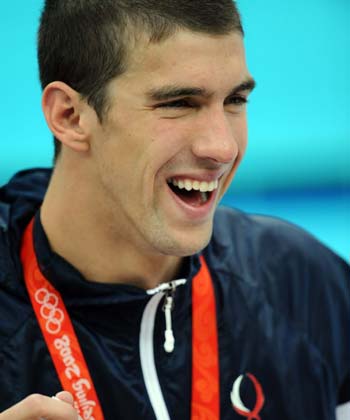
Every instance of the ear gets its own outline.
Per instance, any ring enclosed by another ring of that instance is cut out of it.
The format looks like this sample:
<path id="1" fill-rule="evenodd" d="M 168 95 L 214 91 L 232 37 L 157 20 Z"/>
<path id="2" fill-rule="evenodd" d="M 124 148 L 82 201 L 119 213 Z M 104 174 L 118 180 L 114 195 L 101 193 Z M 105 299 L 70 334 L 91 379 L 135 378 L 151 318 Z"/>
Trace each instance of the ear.
<path id="1" fill-rule="evenodd" d="M 84 108 L 88 106 L 81 98 L 78 92 L 73 89 L 63 82 L 55 81 L 45 87 L 42 98 L 42 106 L 44 115 L 47 123 L 50 129 L 56 138 L 61 141 L 64 145 L 77 152 L 87 152 L 90 147 L 89 139 L 90 139 L 89 127 L 85 125 L 82 116 Z"/>

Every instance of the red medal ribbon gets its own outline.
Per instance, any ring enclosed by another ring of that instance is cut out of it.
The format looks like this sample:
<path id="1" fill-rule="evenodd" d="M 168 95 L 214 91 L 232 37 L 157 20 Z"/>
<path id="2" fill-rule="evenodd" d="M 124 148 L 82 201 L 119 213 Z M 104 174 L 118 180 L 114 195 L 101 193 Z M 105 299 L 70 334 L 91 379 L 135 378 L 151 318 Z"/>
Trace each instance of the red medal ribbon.
<path id="1" fill-rule="evenodd" d="M 33 308 L 58 375 L 63 388 L 73 394 L 79 415 L 85 420 L 104 420 L 100 403 L 78 340 L 71 321 L 60 294 L 43 275 L 39 268 L 33 244 L 33 219 L 26 229 L 22 240 L 21 255 L 25 282 Z M 193 280 L 192 291 L 192 399 L 191 407 L 192 420 L 196 420 L 205 418 L 209 420 L 220 420 L 219 368 L 215 294 L 210 274 L 204 258 L 200 257 L 202 267 Z"/>
<path id="2" fill-rule="evenodd" d="M 75 400 L 75 405 L 80 416 L 85 420 L 104 420 L 102 411 L 86 362 L 69 316 L 60 294 L 47 280 L 40 271 L 34 249 L 33 240 L 33 219 L 26 229 L 22 240 L 21 257 L 24 273 L 24 278 L 33 308 L 61 383 L 64 390 L 71 392 Z"/>
<path id="3" fill-rule="evenodd" d="M 203 256 L 200 257 L 202 268 L 194 278 L 192 285 L 192 396 L 191 419 L 194 420 L 204 419 L 209 420 L 220 420 L 220 414 L 219 366 L 218 347 L 218 339 L 216 313 L 216 303 L 214 289 L 210 273 Z"/>

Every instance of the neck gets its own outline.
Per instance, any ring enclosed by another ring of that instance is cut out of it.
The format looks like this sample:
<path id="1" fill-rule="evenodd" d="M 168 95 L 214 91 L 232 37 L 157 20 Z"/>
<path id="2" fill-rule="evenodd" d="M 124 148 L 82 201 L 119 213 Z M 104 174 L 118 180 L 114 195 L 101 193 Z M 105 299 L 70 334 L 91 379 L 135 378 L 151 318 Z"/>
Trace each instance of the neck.
<path id="1" fill-rule="evenodd" d="M 104 213 L 103 207 L 95 204 L 99 202 L 96 196 L 79 184 L 65 179 L 61 173 L 58 177 L 57 168 L 53 175 L 41 209 L 41 222 L 53 250 L 71 264 L 89 281 L 105 283 L 116 283 L 134 285 L 146 289 L 153 288 L 163 282 L 173 280 L 179 271 L 182 261 L 181 257 L 146 253 L 134 245 L 122 231 L 122 226 L 112 222 L 110 217 Z"/>

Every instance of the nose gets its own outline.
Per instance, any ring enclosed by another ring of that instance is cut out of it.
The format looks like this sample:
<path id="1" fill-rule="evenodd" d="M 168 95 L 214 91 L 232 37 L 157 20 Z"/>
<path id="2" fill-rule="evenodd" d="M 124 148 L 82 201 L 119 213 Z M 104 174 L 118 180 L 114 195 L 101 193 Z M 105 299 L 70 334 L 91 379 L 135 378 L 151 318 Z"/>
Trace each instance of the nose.
<path id="1" fill-rule="evenodd" d="M 236 158 L 239 152 L 239 148 L 235 132 L 235 124 L 234 122 L 235 116 L 227 116 L 224 109 L 220 109 L 207 113 L 200 121 L 194 135 L 195 139 L 192 144 L 192 151 L 195 156 L 202 159 L 209 159 L 221 163 L 232 163 Z"/>

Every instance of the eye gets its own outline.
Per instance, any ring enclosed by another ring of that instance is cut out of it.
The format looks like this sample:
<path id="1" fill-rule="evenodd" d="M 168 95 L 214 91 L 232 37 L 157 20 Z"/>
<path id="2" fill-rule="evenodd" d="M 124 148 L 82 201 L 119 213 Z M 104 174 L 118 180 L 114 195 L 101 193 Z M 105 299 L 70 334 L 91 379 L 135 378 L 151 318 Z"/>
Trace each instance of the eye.
<path id="1" fill-rule="evenodd" d="M 160 104 L 157 105 L 157 108 L 185 108 L 190 107 L 192 106 L 188 100 L 184 99 L 180 99 L 176 100 Z"/>
<path id="2" fill-rule="evenodd" d="M 244 96 L 239 95 L 235 95 L 226 99 L 225 104 L 226 105 L 234 105 L 239 106 L 244 105 L 248 103 L 248 99 Z"/>

